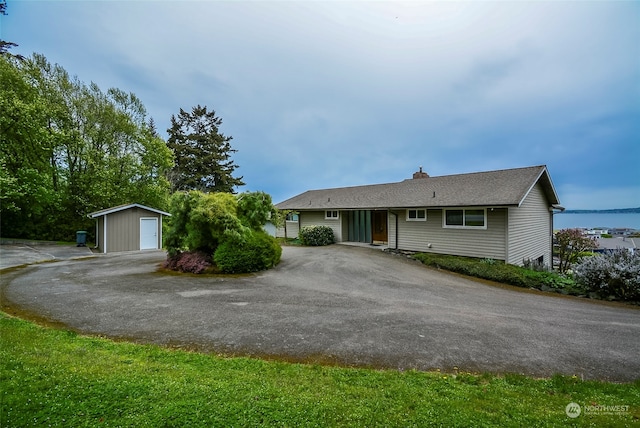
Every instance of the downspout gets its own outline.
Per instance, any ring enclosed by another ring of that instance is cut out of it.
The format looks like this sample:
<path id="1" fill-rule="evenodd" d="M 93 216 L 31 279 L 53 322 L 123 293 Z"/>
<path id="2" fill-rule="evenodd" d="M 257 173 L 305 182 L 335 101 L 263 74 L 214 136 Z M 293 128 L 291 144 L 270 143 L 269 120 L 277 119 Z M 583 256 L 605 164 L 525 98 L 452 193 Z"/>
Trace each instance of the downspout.
<path id="1" fill-rule="evenodd" d="M 96 223 L 95 221 L 96 227 L 95 240 L 96 240 L 95 244 L 94 249 L 97 249 L 99 246 L 99 219 L 96 218 Z"/>
<path id="2" fill-rule="evenodd" d="M 103 226 L 104 240 L 103 238 L 104 243 L 103 248 L 103 253 L 107 253 L 107 216 L 109 216 L 105 214 L 104 217 Z"/>
<path id="3" fill-rule="evenodd" d="M 549 235 L 551 247 L 550 250 L 550 259 L 548 264 L 550 267 L 552 271 L 553 269 L 553 259 L 554 233 L 553 234 L 554 228 L 554 216 L 555 212 L 552 210 L 550 210 L 550 228 Z"/>
<path id="4" fill-rule="evenodd" d="M 95 231 L 95 245 L 93 248 L 93 249 L 97 249 L 99 246 L 99 218 L 95 218 L 95 226 L 96 224 Z M 88 218 L 92 218 L 91 215 L 88 214 L 87 216 Z"/>

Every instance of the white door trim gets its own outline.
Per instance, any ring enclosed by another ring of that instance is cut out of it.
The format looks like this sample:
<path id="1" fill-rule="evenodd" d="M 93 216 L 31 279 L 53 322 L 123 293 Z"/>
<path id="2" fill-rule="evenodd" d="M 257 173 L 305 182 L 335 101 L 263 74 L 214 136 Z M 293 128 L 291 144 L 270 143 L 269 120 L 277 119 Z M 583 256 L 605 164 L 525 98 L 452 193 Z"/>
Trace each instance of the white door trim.
<path id="1" fill-rule="evenodd" d="M 159 222 L 157 217 L 140 217 L 140 227 L 139 246 L 140 250 L 149 250 L 158 249 L 158 226 Z M 144 220 L 150 220 L 154 221 L 155 227 L 154 232 L 155 242 L 152 248 L 145 242 L 143 246 L 143 229 L 142 225 Z"/>

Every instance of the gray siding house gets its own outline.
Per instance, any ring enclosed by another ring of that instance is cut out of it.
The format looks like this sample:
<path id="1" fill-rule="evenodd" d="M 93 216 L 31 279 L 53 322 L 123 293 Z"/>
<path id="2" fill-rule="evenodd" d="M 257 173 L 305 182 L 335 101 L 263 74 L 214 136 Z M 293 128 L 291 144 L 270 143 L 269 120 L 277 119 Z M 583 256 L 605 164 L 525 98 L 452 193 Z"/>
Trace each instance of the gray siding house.
<path id="1" fill-rule="evenodd" d="M 103 253 L 162 249 L 162 224 L 163 216 L 170 216 L 169 213 L 138 204 L 129 204 L 106 209 L 88 214 L 90 218 L 96 219 L 96 247 Z"/>
<path id="2" fill-rule="evenodd" d="M 559 199 L 546 166 L 533 166 L 522 168 L 433 177 L 420 170 L 412 178 L 402 182 L 308 191 L 277 204 L 277 209 L 298 211 L 298 225 L 286 231 L 289 237 L 296 236 L 298 228 L 310 225 L 325 225 L 331 227 L 338 242 L 345 241 L 387 244 L 390 248 L 502 260 L 511 264 L 522 265 L 524 260 L 531 260 L 547 265 L 552 265 L 553 211 L 564 209 L 559 206 Z"/>

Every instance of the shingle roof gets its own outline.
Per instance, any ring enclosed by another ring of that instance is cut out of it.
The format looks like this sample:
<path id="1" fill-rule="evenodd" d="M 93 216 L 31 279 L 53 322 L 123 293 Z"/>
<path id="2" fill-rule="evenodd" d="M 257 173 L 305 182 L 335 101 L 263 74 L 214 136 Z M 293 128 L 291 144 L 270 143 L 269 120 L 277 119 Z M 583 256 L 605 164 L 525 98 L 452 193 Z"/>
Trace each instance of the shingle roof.
<path id="1" fill-rule="evenodd" d="M 401 182 L 382 184 L 315 190 L 308 191 L 277 204 L 277 208 L 295 210 L 356 209 L 400 208 L 423 207 L 429 208 L 475 206 L 519 206 L 534 185 L 540 181 L 550 205 L 560 204 L 558 198 L 545 165 L 531 167 L 414 179 L 408 179 Z"/>
<path id="2" fill-rule="evenodd" d="M 634 249 L 638 248 L 637 241 L 640 245 L 640 239 L 634 238 L 623 238 L 618 237 L 614 238 L 601 238 L 597 240 L 598 246 L 601 249 L 615 250 L 618 249 Z"/>

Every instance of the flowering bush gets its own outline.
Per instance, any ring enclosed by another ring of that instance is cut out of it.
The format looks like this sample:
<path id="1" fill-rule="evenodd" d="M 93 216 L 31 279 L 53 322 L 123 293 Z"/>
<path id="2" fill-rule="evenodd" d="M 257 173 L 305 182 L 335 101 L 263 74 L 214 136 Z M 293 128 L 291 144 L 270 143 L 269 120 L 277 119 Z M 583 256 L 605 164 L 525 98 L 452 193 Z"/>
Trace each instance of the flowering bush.
<path id="1" fill-rule="evenodd" d="M 192 252 L 188 251 L 186 252 L 181 252 L 167 258 L 163 264 L 164 268 L 182 272 L 185 272 L 198 274 L 203 273 L 212 268 L 212 259 L 205 252 L 195 251 Z"/>
<path id="2" fill-rule="evenodd" d="M 332 229 L 327 226 L 312 225 L 314 226 L 305 226 L 300 229 L 299 234 L 299 238 L 302 244 L 302 245 L 313 246 L 322 246 L 332 244 L 335 242 L 334 234 Z"/>
<path id="3" fill-rule="evenodd" d="M 621 300 L 634 301 L 640 301 L 640 252 L 636 251 L 634 255 L 626 250 L 617 250 L 617 251 L 583 259 L 574 269 L 574 279 L 584 286 L 588 291 L 596 293 L 602 297 L 612 296 Z"/>

